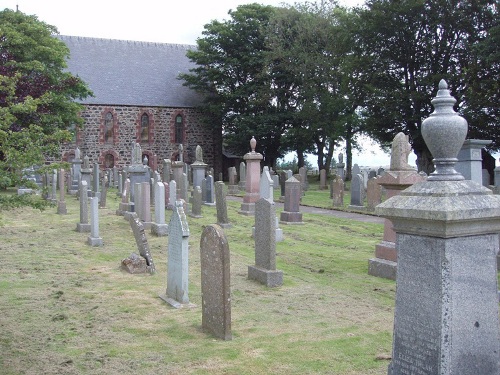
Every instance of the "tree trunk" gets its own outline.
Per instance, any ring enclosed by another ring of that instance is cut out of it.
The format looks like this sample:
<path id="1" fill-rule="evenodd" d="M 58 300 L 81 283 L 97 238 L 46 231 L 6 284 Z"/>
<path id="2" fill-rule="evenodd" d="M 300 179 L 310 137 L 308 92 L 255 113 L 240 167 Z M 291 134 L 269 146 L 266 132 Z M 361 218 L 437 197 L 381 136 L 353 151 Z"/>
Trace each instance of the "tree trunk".
<path id="1" fill-rule="evenodd" d="M 352 128 L 351 126 L 347 126 L 346 131 L 346 138 L 345 136 L 346 143 L 346 158 L 345 177 L 345 181 L 350 181 L 352 176 L 352 142 L 351 144 L 352 136 Z"/>
<path id="2" fill-rule="evenodd" d="M 328 176 L 331 168 L 331 167 L 334 150 L 334 146 L 333 145 L 334 143 L 331 139 L 330 141 L 330 146 L 327 153 L 326 158 L 325 166 L 324 167 L 327 173 Z"/>
<path id="3" fill-rule="evenodd" d="M 302 167 L 304 166 L 304 162 L 305 158 L 304 155 L 304 151 L 302 150 L 297 150 L 297 158 L 298 162 L 297 164 L 298 168 Z M 294 171 L 294 173 L 298 173 L 298 171 Z"/>
<path id="4" fill-rule="evenodd" d="M 419 172 L 422 171 L 426 173 L 428 175 L 433 172 L 435 168 L 434 169 L 433 159 L 432 155 L 428 149 L 424 149 L 422 150 L 414 150 L 414 151 L 417 156 L 417 161 L 416 159 L 417 167 Z"/>

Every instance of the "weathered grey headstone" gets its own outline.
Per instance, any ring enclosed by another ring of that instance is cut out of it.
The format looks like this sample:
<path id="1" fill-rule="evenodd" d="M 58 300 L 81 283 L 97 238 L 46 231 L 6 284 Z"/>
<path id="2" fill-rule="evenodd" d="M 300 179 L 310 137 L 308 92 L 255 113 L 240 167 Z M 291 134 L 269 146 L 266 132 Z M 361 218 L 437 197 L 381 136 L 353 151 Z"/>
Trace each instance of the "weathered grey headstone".
<path id="1" fill-rule="evenodd" d="M 52 173 L 51 184 L 52 187 L 51 192 L 50 200 L 55 203 L 57 200 L 57 178 L 58 174 L 56 169 L 53 169 Z"/>
<path id="2" fill-rule="evenodd" d="M 268 166 L 265 166 L 261 175 L 260 182 L 260 194 L 261 198 L 267 199 L 271 202 L 274 202 L 274 196 L 273 181 L 270 174 Z M 276 234 L 275 239 L 277 243 L 283 241 L 283 232 L 281 228 L 280 229 L 278 223 L 278 219 L 276 216 Z M 252 227 L 253 231 L 252 236 L 256 235 L 255 234 L 255 227 Z"/>
<path id="3" fill-rule="evenodd" d="M 228 242 L 224 232 L 220 226 L 213 224 L 205 227 L 202 234 L 200 242 L 201 274 L 202 312 L 202 328 L 216 337 L 225 340 L 232 340 L 231 325 L 231 300 L 230 277 L 230 255 Z"/>
<path id="4" fill-rule="evenodd" d="M 450 94 L 446 82 L 441 80 L 437 95 L 432 101 L 435 110 L 430 117 L 422 122 L 422 136 L 434 158 L 435 170 L 425 182 L 417 183 L 377 206 L 375 213 L 392 221 L 395 230 L 398 259 L 392 359 L 389 369 L 389 375 L 404 374 L 500 374 L 500 333 L 496 257 L 499 248 L 500 198 L 484 187 L 472 181 L 464 179 L 454 168 L 456 157 L 467 134 L 467 122 L 453 111 L 453 106 L 456 101 Z"/>
<path id="5" fill-rule="evenodd" d="M 168 233 L 168 226 L 165 222 L 165 187 L 166 183 L 158 181 L 155 188 L 155 220 L 151 227 L 151 233 L 157 236 L 166 236 Z"/>
<path id="6" fill-rule="evenodd" d="M 107 203 L 107 194 L 108 184 L 108 180 L 107 176 L 104 176 L 102 180 L 102 183 L 100 196 L 99 207 L 101 208 L 105 208 Z"/>
<path id="7" fill-rule="evenodd" d="M 272 174 L 271 177 L 273 181 L 273 189 L 275 190 L 279 190 L 280 188 L 280 179 L 278 175 L 276 174 Z"/>
<path id="8" fill-rule="evenodd" d="M 190 217 L 197 218 L 201 218 L 202 216 L 202 199 L 201 194 L 202 196 L 201 188 L 200 186 L 196 186 L 193 191 L 191 212 L 189 214 Z"/>
<path id="9" fill-rule="evenodd" d="M 140 195 L 141 207 L 140 218 L 142 221 L 145 229 L 150 229 L 152 224 L 151 206 L 150 197 L 151 191 L 149 182 L 142 182 L 140 190 L 141 197 Z"/>
<path id="10" fill-rule="evenodd" d="M 230 228 L 231 226 L 228 219 L 227 206 L 226 197 L 225 184 L 221 181 L 217 181 L 215 184 L 216 206 L 217 218 L 217 224 L 223 228 Z"/>
<path id="11" fill-rule="evenodd" d="M 170 159 L 164 159 L 163 162 L 163 172 L 162 176 L 163 182 L 167 182 L 171 181 L 172 162 L 171 161 Z"/>
<path id="12" fill-rule="evenodd" d="M 359 174 L 361 174 L 361 170 L 358 164 L 354 164 L 352 167 L 351 175 L 354 177 L 355 176 Z"/>
<path id="13" fill-rule="evenodd" d="M 255 265 L 248 266 L 248 278 L 259 282 L 269 287 L 277 287 L 283 285 L 283 272 L 276 269 L 276 240 L 275 236 L 276 222 L 276 213 L 275 204 L 266 199 L 262 198 L 256 202 L 255 221 Z"/>
<path id="14" fill-rule="evenodd" d="M 89 215 L 88 201 L 87 182 L 85 181 L 81 181 L 79 189 L 80 216 L 80 221 L 76 227 L 76 231 L 82 233 L 91 231 L 91 228 L 88 215 Z"/>
<path id="15" fill-rule="evenodd" d="M 173 210 L 174 208 L 175 210 L 175 205 L 177 200 L 177 196 L 176 192 L 177 192 L 176 182 L 175 180 L 171 180 L 169 184 L 169 201 L 168 208 Z"/>
<path id="16" fill-rule="evenodd" d="M 65 183 L 64 185 L 65 177 L 65 173 L 64 169 L 60 169 L 59 174 L 59 199 L 57 203 L 57 214 L 67 214 L 67 211 L 65 199 Z"/>
<path id="17" fill-rule="evenodd" d="M 97 197 L 99 201 L 100 199 L 100 185 L 99 187 L 100 181 L 100 171 L 98 163 L 94 163 L 93 168 L 93 176 L 92 180 L 93 182 L 92 197 Z"/>
<path id="18" fill-rule="evenodd" d="M 91 226 L 90 235 L 88 238 L 87 243 L 91 246 L 98 247 L 103 246 L 103 240 L 99 234 L 99 218 L 98 203 L 99 197 L 91 197 L 90 200 L 90 206 Z"/>
<path id="19" fill-rule="evenodd" d="M 237 172 L 235 167 L 229 167 L 228 170 L 229 183 L 228 186 L 228 194 L 233 195 L 238 194 L 239 190 L 237 178 Z"/>
<path id="20" fill-rule="evenodd" d="M 143 224 L 135 213 L 129 216 L 129 222 L 133 232 L 140 258 L 137 257 L 138 254 L 132 253 L 130 257 L 122 260 L 122 268 L 131 273 L 147 273 L 154 274 L 156 271 L 153 259 L 150 250 Z"/>
<path id="21" fill-rule="evenodd" d="M 300 178 L 299 180 L 301 184 L 302 193 L 303 195 L 306 193 L 304 192 L 308 190 L 308 188 L 307 169 L 304 167 L 300 167 L 299 170 L 299 174 Z"/>
<path id="22" fill-rule="evenodd" d="M 351 183 L 351 198 L 350 207 L 357 209 L 364 208 L 365 192 L 362 174 L 357 174 L 353 176 Z"/>
<path id="23" fill-rule="evenodd" d="M 171 216 L 168 233 L 167 266 L 167 287 L 165 295 L 159 296 L 175 308 L 180 308 L 189 303 L 188 290 L 188 253 L 189 229 L 183 206 L 185 201 L 178 200 Z"/>
<path id="24" fill-rule="evenodd" d="M 205 180 L 205 191 L 204 204 L 212 206 L 215 205 L 215 197 L 214 184 L 214 180 L 212 175 L 208 175 Z"/>
<path id="25" fill-rule="evenodd" d="M 344 182 L 342 178 L 339 177 L 341 176 L 336 176 L 332 181 L 332 192 L 333 206 L 336 207 L 343 207 L 344 205 Z"/>
<path id="26" fill-rule="evenodd" d="M 366 195 L 367 199 L 367 208 L 370 210 L 374 210 L 376 206 L 382 202 L 382 187 L 378 182 L 378 181 L 377 177 L 373 177 L 371 178 L 370 178 L 367 184 L 367 191 Z"/>
<path id="27" fill-rule="evenodd" d="M 241 191 L 245 191 L 246 187 L 246 166 L 245 162 L 240 162 L 239 169 L 239 188 Z"/>
<path id="28" fill-rule="evenodd" d="M 128 176 L 130 180 L 130 202 L 135 204 L 136 196 L 135 187 L 139 184 L 143 182 L 149 182 L 149 168 L 143 164 L 142 159 L 142 151 L 141 147 L 139 143 L 135 143 L 132 148 L 132 164 L 127 168 Z"/>
<path id="29" fill-rule="evenodd" d="M 338 161 L 336 165 L 337 172 L 337 176 L 339 176 L 343 181 L 345 178 L 344 170 L 345 166 L 343 159 L 343 155 L 344 154 L 340 153 L 338 155 Z"/>
<path id="30" fill-rule="evenodd" d="M 292 176 L 285 183 L 285 194 L 284 209 L 280 215 L 280 224 L 303 224 L 302 219 L 302 214 L 300 211 L 301 185 L 299 180 Z"/>
<path id="31" fill-rule="evenodd" d="M 287 175 L 286 171 L 281 171 L 279 175 L 280 177 L 280 201 L 283 201 L 285 196 L 285 183 L 288 178 L 288 173 Z"/>

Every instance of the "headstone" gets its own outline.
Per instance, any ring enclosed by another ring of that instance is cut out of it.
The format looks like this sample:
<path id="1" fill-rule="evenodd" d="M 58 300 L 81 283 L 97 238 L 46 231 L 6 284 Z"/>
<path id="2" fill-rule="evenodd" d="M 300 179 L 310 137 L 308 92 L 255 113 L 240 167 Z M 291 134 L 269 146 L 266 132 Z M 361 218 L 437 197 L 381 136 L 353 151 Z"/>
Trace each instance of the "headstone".
<path id="1" fill-rule="evenodd" d="M 327 188 L 327 182 L 326 171 L 325 169 L 321 169 L 320 172 L 320 184 L 319 189 L 322 190 L 326 190 Z"/>
<path id="2" fill-rule="evenodd" d="M 65 173 L 64 169 L 60 169 L 59 174 L 59 199 L 57 205 L 57 214 L 67 214 L 67 211 L 65 199 L 65 183 L 64 185 L 65 177 Z"/>
<path id="3" fill-rule="evenodd" d="M 285 194 L 284 209 L 280 215 L 280 224 L 303 224 L 302 219 L 302 214 L 300 211 L 301 185 L 299 181 L 293 176 L 287 180 L 285 184 Z"/>
<path id="4" fill-rule="evenodd" d="M 79 189 L 80 216 L 80 221 L 76 227 L 76 231 L 82 233 L 91 231 L 91 227 L 89 221 L 88 201 L 87 182 L 85 181 L 81 181 Z"/>
<path id="5" fill-rule="evenodd" d="M 124 216 L 129 212 L 133 212 L 134 210 L 134 204 L 129 201 L 130 197 L 130 179 L 126 179 L 122 192 L 121 202 L 119 204 L 119 208 L 116 212 L 117 215 Z"/>
<path id="6" fill-rule="evenodd" d="M 103 241 L 99 234 L 99 220 L 98 201 L 98 197 L 91 197 L 90 200 L 90 206 L 91 226 L 90 235 L 87 240 L 88 245 L 95 247 L 103 246 Z"/>
<path id="7" fill-rule="evenodd" d="M 232 340 L 231 325 L 231 300 L 230 277 L 230 253 L 227 239 L 221 227 L 217 225 L 213 224 L 205 227 L 202 234 L 200 242 L 201 274 L 202 312 L 202 328 L 216 337 L 223 340 Z"/>
<path id="8" fill-rule="evenodd" d="M 481 150 L 493 142 L 490 140 L 468 139 L 464 141 L 464 142 L 457 156 L 458 160 L 455 169 L 464 176 L 465 179 L 474 181 L 480 184 L 483 184 L 482 155 Z"/>
<path id="9" fill-rule="evenodd" d="M 361 171 L 359 166 L 356 162 L 352 167 L 351 175 L 353 176 L 353 177 L 359 174 L 361 174 Z"/>
<path id="10" fill-rule="evenodd" d="M 338 155 L 338 161 L 336 165 L 337 172 L 337 176 L 338 176 L 343 180 L 345 180 L 345 176 L 344 171 L 345 165 L 343 159 L 343 155 L 344 154 L 340 153 Z"/>
<path id="11" fill-rule="evenodd" d="M 214 206 L 215 204 L 214 180 L 212 175 L 208 175 L 205 180 L 205 193 L 204 204 L 207 205 Z"/>
<path id="12" fill-rule="evenodd" d="M 373 211 L 377 205 L 381 203 L 382 201 L 382 187 L 378 182 L 378 181 L 377 177 L 373 177 L 369 179 L 367 186 L 367 206 L 368 210 Z"/>
<path id="13" fill-rule="evenodd" d="M 390 198 L 399 194 L 406 189 L 414 184 L 425 180 L 426 176 L 418 173 L 415 168 L 411 169 L 407 162 L 410 147 L 407 137 L 402 133 L 394 138 L 391 149 L 395 151 L 393 156 L 391 153 L 391 165 L 398 168 L 404 168 L 400 170 L 394 170 L 390 169 L 381 176 L 377 178 L 377 183 L 383 187 L 385 192 L 386 198 Z M 395 280 L 397 268 L 396 233 L 394 232 L 392 222 L 386 218 L 384 224 L 384 232 L 383 239 L 375 248 L 375 257 L 369 260 L 368 274 L 374 276 Z M 394 160 L 392 159 L 403 158 L 403 160 Z M 406 145 L 401 143 L 406 142 Z"/>
<path id="14" fill-rule="evenodd" d="M 453 106 L 456 101 L 450 94 L 446 82 L 441 80 L 437 96 L 431 101 L 435 109 L 431 116 L 423 121 L 421 128 L 423 138 L 434 159 L 435 170 L 426 181 L 415 184 L 396 196 L 390 198 L 376 208 L 375 213 L 392 221 L 396 235 L 398 262 L 392 357 L 388 374 L 500 374 L 500 331 L 497 275 L 495 258 L 499 248 L 500 198 L 479 184 L 463 178 L 454 168 L 455 160 L 467 134 L 467 122 L 453 111 Z"/>
<path id="15" fill-rule="evenodd" d="M 92 169 L 90 166 L 90 161 L 88 155 L 84 155 L 81 171 L 81 180 L 87 182 L 87 186 L 88 190 L 91 186 L 92 180 Z M 88 194 L 90 194 L 90 191 L 88 191 Z"/>
<path id="16" fill-rule="evenodd" d="M 99 207 L 102 208 L 106 208 L 107 201 L 107 197 L 108 181 L 107 176 L 104 176 L 101 183 L 102 183 L 100 196 Z"/>
<path id="17" fill-rule="evenodd" d="M 152 225 L 151 205 L 150 198 L 151 191 L 149 182 L 142 182 L 140 191 L 142 196 L 140 197 L 141 203 L 141 219 L 143 223 L 145 229 L 150 229 Z"/>
<path id="18" fill-rule="evenodd" d="M 170 204 L 170 187 L 168 183 L 167 182 L 163 182 L 165 195 L 165 199 L 164 200 L 165 204 L 165 208 L 168 208 Z"/>
<path id="19" fill-rule="evenodd" d="M 168 232 L 167 267 L 167 285 L 166 294 L 159 296 L 164 300 L 175 308 L 180 308 L 189 303 L 188 290 L 188 253 L 189 229 L 183 206 L 185 202 L 178 200 L 171 216 Z"/>
<path id="20" fill-rule="evenodd" d="M 159 181 L 156 182 L 155 193 L 155 209 L 154 207 L 155 215 L 155 220 L 151 227 L 151 233 L 157 236 L 166 236 L 168 233 L 168 226 L 165 222 L 165 187 L 166 183 Z"/>
<path id="21" fill-rule="evenodd" d="M 241 191 L 245 191 L 246 187 L 246 166 L 245 162 L 241 161 L 239 167 L 239 188 Z"/>
<path id="22" fill-rule="evenodd" d="M 96 163 L 94 163 L 93 170 L 93 187 L 92 196 L 95 197 L 97 197 L 99 201 L 100 199 L 100 186 L 99 188 L 100 180 L 100 174 L 99 165 Z"/>
<path id="23" fill-rule="evenodd" d="M 300 178 L 299 180 L 301 184 L 302 194 L 303 195 L 304 195 L 306 190 L 308 190 L 308 184 L 307 173 L 307 169 L 304 167 L 300 167 L 299 170 L 299 174 Z"/>
<path id="24" fill-rule="evenodd" d="M 130 257 L 122 260 L 122 268 L 131 273 L 147 273 L 154 274 L 156 271 L 155 267 L 145 232 L 143 224 L 136 214 L 132 214 L 129 218 L 129 222 L 134 235 L 137 247 L 140 257 L 139 257 L 133 252 Z"/>
<path id="25" fill-rule="evenodd" d="M 239 193 L 239 189 L 237 179 L 237 172 L 235 167 L 229 167 L 228 170 L 229 183 L 228 186 L 228 194 L 233 195 L 237 194 Z"/>
<path id="26" fill-rule="evenodd" d="M 385 169 L 382 167 L 380 167 L 377 171 L 377 175 L 379 176 L 383 176 L 385 173 Z"/>
<path id="27" fill-rule="evenodd" d="M 163 162 L 163 174 L 162 176 L 163 182 L 167 182 L 171 181 L 172 162 L 171 161 L 170 159 L 164 159 Z"/>
<path id="28" fill-rule="evenodd" d="M 279 175 L 280 179 L 280 201 L 284 201 L 285 193 L 285 183 L 288 178 L 288 174 L 284 171 L 281 171 Z"/>
<path id="29" fill-rule="evenodd" d="M 57 178 L 58 174 L 56 169 L 53 169 L 52 174 L 51 185 L 52 183 L 51 195 L 50 200 L 55 203 L 57 200 Z"/>
<path id="30" fill-rule="evenodd" d="M 217 218 L 217 223 L 220 227 L 225 228 L 230 228 L 231 226 L 228 219 L 227 207 L 226 196 L 225 185 L 221 180 L 215 183 L 216 206 Z"/>
<path id="31" fill-rule="evenodd" d="M 265 166 L 261 175 L 260 184 L 260 197 L 266 199 L 271 202 L 274 202 L 274 196 L 273 181 L 270 174 L 269 170 L 267 166 Z M 277 243 L 283 241 L 283 231 L 279 227 L 278 223 L 279 223 L 277 216 L 276 218 L 276 222 L 275 229 L 276 227 L 276 232 L 275 239 Z M 253 227 L 253 231 L 252 236 L 256 235 L 255 234 L 255 227 Z"/>
<path id="32" fill-rule="evenodd" d="M 248 266 L 248 278 L 259 282 L 269 287 L 277 287 L 283 285 L 283 272 L 276 269 L 276 241 L 275 237 L 276 221 L 276 213 L 275 204 L 266 199 L 262 198 L 256 202 L 255 219 L 255 265 Z"/>
<path id="33" fill-rule="evenodd" d="M 351 183 L 351 197 L 350 208 L 359 209 L 363 209 L 364 207 L 365 191 L 364 187 L 363 178 L 361 174 L 357 174 L 352 177 Z"/>
<path id="34" fill-rule="evenodd" d="M 142 183 L 136 183 L 134 188 L 136 196 L 134 204 L 134 211 L 137 215 L 142 222 L 143 220 L 143 216 L 142 212 L 143 206 L 143 202 L 141 198 L 141 195 Z M 128 216 L 124 219 L 129 220 Z"/>
<path id="35" fill-rule="evenodd" d="M 201 196 L 202 194 L 200 186 L 196 186 L 193 191 L 191 212 L 189 214 L 190 217 L 197 218 L 201 218 L 202 216 L 202 198 Z"/>
<path id="36" fill-rule="evenodd" d="M 73 160 L 71 162 L 71 167 L 72 173 L 71 184 L 69 187 L 69 191 L 68 191 L 70 195 L 74 195 L 78 194 L 79 182 L 81 178 L 81 170 L 82 166 L 81 153 L 78 147 L 75 150 L 75 156 Z"/>
<path id="37" fill-rule="evenodd" d="M 250 142 L 250 144 L 252 151 L 244 155 L 244 160 L 246 160 L 245 192 L 239 213 L 243 215 L 250 216 L 254 215 L 255 211 L 255 203 L 260 197 L 259 193 L 260 185 L 260 162 L 264 157 L 259 153 L 255 152 L 256 142 L 255 138 L 253 136 Z"/>
<path id="38" fill-rule="evenodd" d="M 342 178 L 339 177 L 341 176 L 336 176 L 332 181 L 332 192 L 333 206 L 336 207 L 343 207 L 344 205 L 344 182 Z"/>
<path id="39" fill-rule="evenodd" d="M 132 163 L 127 169 L 128 174 L 130 181 L 130 202 L 135 203 L 136 198 L 135 187 L 139 184 L 143 182 L 149 182 L 149 168 L 142 163 L 142 151 L 141 147 L 139 143 L 135 143 L 132 149 Z"/>
<path id="40" fill-rule="evenodd" d="M 271 177 L 273 181 L 273 189 L 275 190 L 279 190 L 280 188 L 280 179 L 278 175 L 276 174 L 272 174 Z"/>
<path id="41" fill-rule="evenodd" d="M 169 184 L 169 206 L 168 204 L 167 208 L 174 210 L 177 199 L 177 193 L 176 182 L 175 180 L 171 180 L 171 181 Z"/>
<path id="42" fill-rule="evenodd" d="M 117 167 L 115 165 L 112 169 L 113 182 L 112 186 L 117 188 L 119 183 L 119 172 Z"/>
<path id="43" fill-rule="evenodd" d="M 201 187 L 202 181 L 205 177 L 206 172 L 206 168 L 209 166 L 203 162 L 203 152 L 201 146 L 197 145 L 196 148 L 196 153 L 195 151 L 196 158 L 195 162 L 190 166 L 192 170 L 192 182 L 194 187 L 199 186 Z"/>

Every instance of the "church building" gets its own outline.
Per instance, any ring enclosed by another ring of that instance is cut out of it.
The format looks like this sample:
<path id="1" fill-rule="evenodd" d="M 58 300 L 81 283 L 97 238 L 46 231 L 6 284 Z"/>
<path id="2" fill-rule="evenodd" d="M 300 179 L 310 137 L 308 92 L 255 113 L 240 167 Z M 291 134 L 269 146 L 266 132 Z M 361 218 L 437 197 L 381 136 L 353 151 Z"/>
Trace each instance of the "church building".
<path id="1" fill-rule="evenodd" d="M 155 168 L 164 159 L 178 160 L 179 144 L 183 145 L 183 160 L 187 163 L 195 162 L 195 151 L 197 144 L 203 148 L 204 162 L 217 171 L 221 171 L 222 155 L 220 130 L 203 122 L 200 112 L 195 108 L 202 103 L 202 96 L 191 89 L 182 85 L 183 81 L 178 79 L 179 74 L 188 72 L 195 65 L 186 56 L 186 52 L 195 46 L 68 36 L 58 36 L 69 48 L 68 70 L 87 83 L 94 96 L 80 101 L 85 107 L 81 113 L 84 123 L 82 130 L 77 131 L 75 141 L 62 147 L 62 159 L 68 161 L 72 160 L 76 146 L 80 149 L 82 156 L 88 155 L 91 163 L 99 163 L 101 169 L 111 168 L 115 166 L 120 168 L 130 165 L 132 149 L 135 143 L 140 143 L 143 156 L 147 156 L 150 167 Z"/>

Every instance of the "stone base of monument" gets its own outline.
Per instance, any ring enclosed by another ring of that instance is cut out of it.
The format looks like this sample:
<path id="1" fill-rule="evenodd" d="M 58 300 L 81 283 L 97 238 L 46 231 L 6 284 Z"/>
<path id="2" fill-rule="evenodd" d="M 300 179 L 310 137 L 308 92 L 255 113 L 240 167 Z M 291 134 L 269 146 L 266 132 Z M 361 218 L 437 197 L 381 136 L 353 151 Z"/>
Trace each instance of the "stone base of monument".
<path id="1" fill-rule="evenodd" d="M 261 268 L 257 266 L 248 266 L 248 279 L 253 280 L 260 282 L 268 287 L 277 287 L 283 285 L 283 272 L 278 270 L 269 270 Z"/>
<path id="2" fill-rule="evenodd" d="M 246 216 L 254 216 L 255 214 L 255 203 L 242 203 L 241 206 L 240 211 L 238 211 L 238 213 Z"/>
<path id="3" fill-rule="evenodd" d="M 93 247 L 100 247 L 104 245 L 103 240 L 101 237 L 91 237 L 89 236 L 87 240 L 87 244 Z"/>
<path id="4" fill-rule="evenodd" d="M 121 263 L 121 268 L 126 271 L 132 274 L 141 274 L 146 273 L 153 274 L 154 272 L 151 267 L 147 265 L 147 261 L 144 257 L 140 256 L 133 252 L 129 257 L 122 260 Z"/>
<path id="5" fill-rule="evenodd" d="M 18 195 L 31 194 L 33 193 L 33 189 L 25 188 L 19 188 L 17 191 L 17 193 Z"/>
<path id="6" fill-rule="evenodd" d="M 203 205 L 210 206 L 214 206 L 217 204 L 214 202 L 203 202 Z"/>
<path id="7" fill-rule="evenodd" d="M 191 303 L 181 303 L 169 297 L 165 294 L 159 294 L 159 297 L 168 304 L 177 309 L 186 308 L 196 308 L 196 305 Z"/>
<path id="8" fill-rule="evenodd" d="M 228 185 L 228 192 L 226 192 L 230 195 L 236 195 L 240 193 L 240 190 L 238 185 Z"/>
<path id="9" fill-rule="evenodd" d="M 349 205 L 348 208 L 350 210 L 361 212 L 367 212 L 368 210 L 369 209 L 365 206 L 357 205 Z"/>
<path id="10" fill-rule="evenodd" d="M 116 215 L 121 216 L 125 216 L 123 215 L 127 212 L 133 212 L 134 210 L 134 204 L 132 203 L 124 203 L 120 202 L 119 204 L 119 208 L 116 211 Z"/>
<path id="11" fill-rule="evenodd" d="M 66 202 L 58 202 L 57 210 L 57 214 L 67 214 Z"/>
<path id="12" fill-rule="evenodd" d="M 195 214 L 192 212 L 191 211 L 188 215 L 189 217 L 196 218 L 201 218 L 204 216 Z"/>
<path id="13" fill-rule="evenodd" d="M 77 232 L 82 233 L 86 233 L 91 231 L 91 224 L 89 223 L 77 223 L 76 230 Z"/>
<path id="14" fill-rule="evenodd" d="M 302 213 L 300 212 L 292 212 L 282 211 L 280 215 L 280 219 L 279 223 L 281 224 L 292 225 L 300 225 L 304 224 L 302 220 Z"/>
<path id="15" fill-rule="evenodd" d="M 368 272 L 369 275 L 389 279 L 396 280 L 397 272 L 397 263 L 392 261 L 379 258 L 373 258 L 369 259 Z"/>
<path id="16" fill-rule="evenodd" d="M 216 224 L 225 229 L 231 228 L 232 226 L 232 224 L 228 223 L 218 223 Z"/>
<path id="17" fill-rule="evenodd" d="M 151 230 L 153 223 L 154 222 L 149 222 L 141 221 L 142 225 L 143 225 L 144 229 L 149 230 Z"/>
<path id="18" fill-rule="evenodd" d="M 167 236 L 168 234 L 168 224 L 161 224 L 153 223 L 151 226 L 151 232 L 152 234 L 160 237 L 161 236 Z"/>

